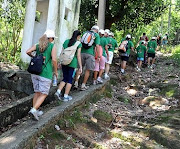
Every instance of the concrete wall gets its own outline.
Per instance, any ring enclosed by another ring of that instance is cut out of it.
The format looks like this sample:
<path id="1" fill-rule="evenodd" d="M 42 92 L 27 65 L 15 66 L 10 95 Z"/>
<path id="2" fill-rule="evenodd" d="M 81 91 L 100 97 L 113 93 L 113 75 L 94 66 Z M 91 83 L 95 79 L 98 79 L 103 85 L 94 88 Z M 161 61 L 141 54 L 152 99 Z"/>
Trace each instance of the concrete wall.
<path id="1" fill-rule="evenodd" d="M 49 4 L 49 0 L 45 0 L 43 1 L 39 1 L 37 2 L 37 6 L 36 10 L 40 12 L 41 13 L 40 18 L 40 22 L 35 21 L 34 27 L 33 38 L 34 36 L 33 40 L 33 44 L 32 42 L 33 45 L 37 43 L 39 39 L 44 33 L 46 31 L 47 23 L 48 10 Z"/>
<path id="2" fill-rule="evenodd" d="M 58 38 L 56 43 L 58 51 L 58 55 L 59 55 L 62 49 L 62 45 L 65 40 L 71 37 L 74 30 L 78 29 L 79 16 L 80 10 L 80 6 L 81 0 L 66 0 L 62 1 L 62 0 L 60 2 L 60 11 L 59 16 L 60 20 L 59 21 L 59 27 L 57 24 L 57 28 L 59 29 L 57 33 L 58 33 Z"/>
<path id="3" fill-rule="evenodd" d="M 79 16 L 80 10 L 80 6 L 81 0 L 32 0 L 28 0 L 26 8 L 27 8 L 26 13 L 25 24 L 24 29 L 22 46 L 21 51 L 21 57 L 22 61 L 26 63 L 30 61 L 30 57 L 26 55 L 26 51 L 33 45 L 38 42 L 40 36 L 41 37 L 47 28 L 55 31 L 56 36 L 59 38 L 55 40 L 55 43 L 58 51 L 57 54 L 59 55 L 62 49 L 62 45 L 65 40 L 71 37 L 72 33 L 75 29 L 78 29 Z M 40 22 L 35 22 L 35 11 L 37 10 L 41 13 L 41 17 Z M 30 32 L 30 37 L 28 33 L 28 32 Z"/>

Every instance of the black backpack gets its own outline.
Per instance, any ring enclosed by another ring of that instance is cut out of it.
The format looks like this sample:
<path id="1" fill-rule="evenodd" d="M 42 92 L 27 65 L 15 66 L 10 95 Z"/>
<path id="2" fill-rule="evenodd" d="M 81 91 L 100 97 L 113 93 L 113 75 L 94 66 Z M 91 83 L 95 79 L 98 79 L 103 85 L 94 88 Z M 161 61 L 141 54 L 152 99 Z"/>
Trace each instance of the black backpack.
<path id="1" fill-rule="evenodd" d="M 43 68 L 42 70 L 43 64 L 43 60 L 44 62 L 43 55 L 44 54 L 39 54 L 41 55 L 38 55 L 32 58 L 28 68 L 27 70 L 29 73 L 38 75 L 42 72 Z"/>

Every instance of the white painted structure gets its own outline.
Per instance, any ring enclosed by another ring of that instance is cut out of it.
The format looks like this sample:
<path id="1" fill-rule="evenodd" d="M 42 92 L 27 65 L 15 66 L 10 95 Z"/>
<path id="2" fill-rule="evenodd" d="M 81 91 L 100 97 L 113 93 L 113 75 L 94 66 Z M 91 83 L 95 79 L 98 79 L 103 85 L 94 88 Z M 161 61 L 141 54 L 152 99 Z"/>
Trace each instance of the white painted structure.
<path id="1" fill-rule="evenodd" d="M 26 13 L 24 27 L 23 38 L 21 50 L 21 57 L 22 61 L 26 63 L 30 61 L 30 57 L 26 54 L 27 49 L 28 49 L 38 42 L 39 39 L 47 29 L 49 29 L 54 30 L 57 37 L 58 37 L 55 41 L 58 53 L 57 54 L 59 55 L 61 51 L 63 42 L 67 39 L 71 37 L 73 31 L 78 28 L 79 17 L 80 7 L 81 0 L 27 0 Z M 37 18 L 37 14 L 39 15 L 38 21 Z"/>

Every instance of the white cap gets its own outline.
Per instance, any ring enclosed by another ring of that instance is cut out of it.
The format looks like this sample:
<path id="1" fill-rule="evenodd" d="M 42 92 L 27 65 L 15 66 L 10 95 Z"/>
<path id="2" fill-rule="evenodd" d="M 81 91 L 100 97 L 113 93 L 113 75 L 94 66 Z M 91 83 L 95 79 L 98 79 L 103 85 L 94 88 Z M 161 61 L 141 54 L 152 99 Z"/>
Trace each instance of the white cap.
<path id="1" fill-rule="evenodd" d="M 143 39 L 141 42 L 141 44 L 145 44 L 146 43 Z"/>
<path id="2" fill-rule="evenodd" d="M 105 34 L 106 32 L 109 36 L 110 33 L 110 30 L 109 29 L 105 29 Z"/>
<path id="3" fill-rule="evenodd" d="M 91 29 L 91 30 L 95 29 L 95 30 L 99 31 L 99 27 L 96 25 L 94 25 Z"/>
<path id="4" fill-rule="evenodd" d="M 48 38 L 53 37 L 54 38 L 58 38 L 55 36 L 55 32 L 52 30 L 46 30 L 44 34 L 46 34 Z"/>
<path id="5" fill-rule="evenodd" d="M 156 40 L 156 37 L 153 37 L 150 39 L 155 40 Z"/>
<path id="6" fill-rule="evenodd" d="M 102 29 L 100 29 L 99 32 L 100 33 L 103 35 L 105 34 L 105 31 Z"/>
<path id="7" fill-rule="evenodd" d="M 109 35 L 110 36 L 114 37 L 114 33 L 112 32 L 110 32 Z"/>
<path id="8" fill-rule="evenodd" d="M 126 34 L 126 38 L 129 38 L 130 40 L 131 36 L 129 33 L 127 36 Z"/>

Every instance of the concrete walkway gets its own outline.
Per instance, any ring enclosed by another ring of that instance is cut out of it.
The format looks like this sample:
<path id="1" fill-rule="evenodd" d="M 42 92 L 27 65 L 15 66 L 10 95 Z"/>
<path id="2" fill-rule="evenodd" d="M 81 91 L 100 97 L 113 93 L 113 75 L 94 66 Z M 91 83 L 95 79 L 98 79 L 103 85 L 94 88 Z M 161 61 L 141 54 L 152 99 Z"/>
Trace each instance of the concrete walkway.
<path id="1" fill-rule="evenodd" d="M 55 107 L 44 113 L 44 114 L 40 119 L 38 122 L 34 121 L 30 119 L 4 133 L 0 136 L 0 149 L 15 149 L 32 148 L 36 142 L 36 140 L 37 136 L 50 127 L 55 125 L 56 123 L 63 115 L 72 110 L 76 107 L 82 105 L 90 99 L 95 95 L 100 94 L 104 91 L 105 87 L 109 80 L 105 80 L 103 84 L 94 86 L 90 86 L 90 88 L 86 91 L 82 91 L 76 92 L 71 96 L 73 96 L 73 100 L 68 102 L 64 102 L 59 106 Z"/>

